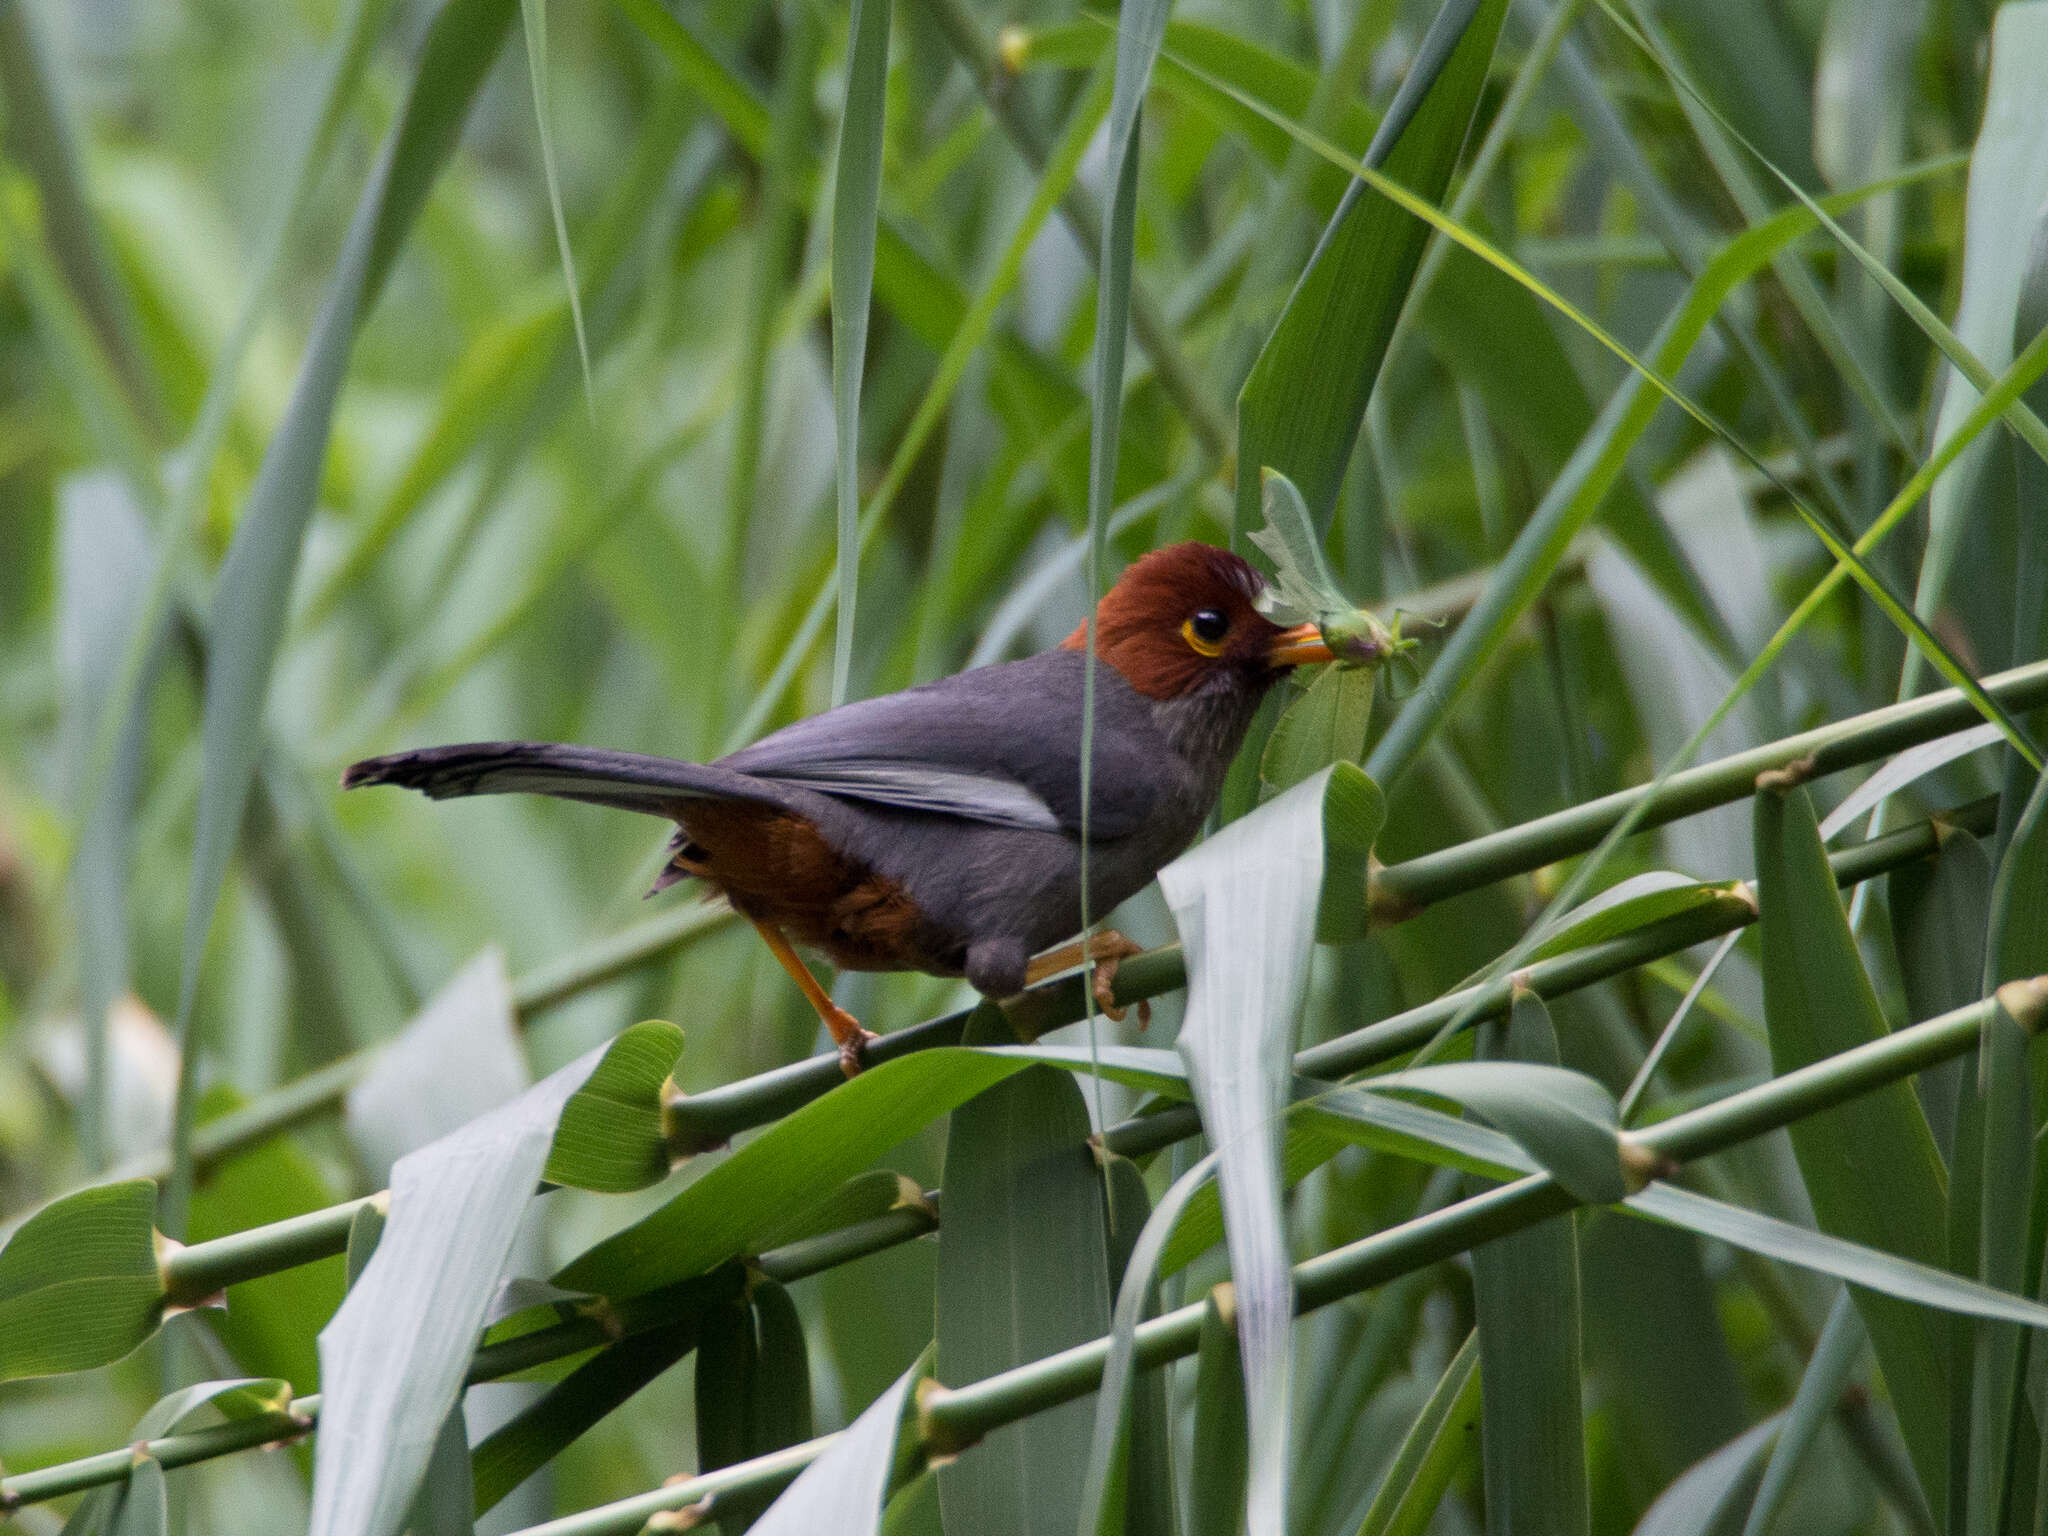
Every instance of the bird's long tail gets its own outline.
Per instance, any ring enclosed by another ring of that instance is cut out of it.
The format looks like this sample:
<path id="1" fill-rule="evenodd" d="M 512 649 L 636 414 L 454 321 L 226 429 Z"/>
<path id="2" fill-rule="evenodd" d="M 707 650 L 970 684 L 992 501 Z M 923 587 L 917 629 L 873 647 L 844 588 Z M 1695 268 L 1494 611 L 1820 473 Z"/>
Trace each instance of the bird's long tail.
<path id="1" fill-rule="evenodd" d="M 774 788 L 733 770 L 634 753 L 559 744 L 524 742 L 481 742 L 426 748 L 356 762 L 341 776 L 344 790 L 383 783 L 416 789 L 436 799 L 485 794 L 530 793 L 673 817 L 681 800 L 708 798 L 780 803 Z"/>

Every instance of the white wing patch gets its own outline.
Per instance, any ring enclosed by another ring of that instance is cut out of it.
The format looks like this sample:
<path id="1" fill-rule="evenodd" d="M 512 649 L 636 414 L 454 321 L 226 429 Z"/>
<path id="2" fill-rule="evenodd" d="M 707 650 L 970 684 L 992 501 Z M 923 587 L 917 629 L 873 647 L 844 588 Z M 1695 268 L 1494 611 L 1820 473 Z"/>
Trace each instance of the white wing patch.
<path id="1" fill-rule="evenodd" d="M 1025 785 L 1011 779 L 883 760 L 844 759 L 809 767 L 794 766 L 755 771 L 755 776 L 822 792 L 907 809 L 954 815 L 986 823 L 1030 830 L 1061 831 L 1061 823 L 1047 803 Z"/>

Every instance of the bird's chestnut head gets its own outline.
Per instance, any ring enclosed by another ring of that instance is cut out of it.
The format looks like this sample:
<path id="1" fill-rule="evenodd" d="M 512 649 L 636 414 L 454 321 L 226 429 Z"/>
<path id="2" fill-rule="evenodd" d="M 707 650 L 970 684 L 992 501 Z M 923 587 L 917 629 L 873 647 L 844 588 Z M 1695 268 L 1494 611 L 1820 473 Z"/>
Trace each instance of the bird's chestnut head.
<path id="1" fill-rule="evenodd" d="M 1259 696 L 1293 664 L 1331 660 L 1329 648 L 1312 623 L 1284 629 L 1259 613 L 1253 603 L 1265 583 L 1256 569 L 1236 554 L 1198 541 L 1186 541 L 1149 552 L 1128 567 L 1096 609 L 1096 653 L 1140 693 L 1163 702 L 1219 688 Z M 1080 650 L 1087 644 L 1085 623 L 1062 642 L 1063 649 Z"/>

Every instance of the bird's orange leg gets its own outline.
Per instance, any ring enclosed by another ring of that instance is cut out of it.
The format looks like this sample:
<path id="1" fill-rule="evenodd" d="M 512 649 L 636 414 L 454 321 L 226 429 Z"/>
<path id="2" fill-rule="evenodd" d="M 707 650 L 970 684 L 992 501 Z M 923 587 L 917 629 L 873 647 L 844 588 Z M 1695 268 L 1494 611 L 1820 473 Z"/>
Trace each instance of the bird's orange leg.
<path id="1" fill-rule="evenodd" d="M 1106 930 L 1045 952 L 1031 960 L 1027 965 L 1026 982 L 1028 986 L 1093 960 L 1092 992 L 1098 1006 L 1112 1021 L 1122 1022 L 1126 1009 L 1115 1002 L 1114 981 L 1120 960 L 1144 952 L 1142 946 L 1114 929 Z M 1139 1000 L 1139 1028 L 1149 1027 L 1151 1013 L 1149 1001 Z"/>
<path id="2" fill-rule="evenodd" d="M 836 1004 L 778 928 L 755 920 L 754 925 L 775 958 L 796 982 L 837 1043 L 842 1071 L 849 1078 L 860 1073 L 866 1045 L 878 1037 L 861 1026 L 857 1019 Z"/>

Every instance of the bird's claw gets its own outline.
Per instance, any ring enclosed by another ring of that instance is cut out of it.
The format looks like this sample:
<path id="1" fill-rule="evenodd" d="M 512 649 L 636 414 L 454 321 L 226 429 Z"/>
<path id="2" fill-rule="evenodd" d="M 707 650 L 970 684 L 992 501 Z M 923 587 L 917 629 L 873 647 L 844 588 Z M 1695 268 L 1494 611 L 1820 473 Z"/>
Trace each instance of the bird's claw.
<path id="1" fill-rule="evenodd" d="M 1094 999 L 1101 1012 L 1114 1023 L 1123 1023 L 1128 1011 L 1128 1006 L 1119 1004 L 1115 998 L 1114 982 L 1122 955 L 1111 955 L 1096 959 L 1093 966 L 1091 988 Z M 1139 1030 L 1147 1029 L 1151 1021 L 1151 1007 L 1149 999 L 1140 999 L 1137 1003 Z"/>
<path id="2" fill-rule="evenodd" d="M 865 1065 L 865 1054 L 868 1046 L 879 1037 L 860 1025 L 849 1016 L 844 1019 L 845 1029 L 835 1028 L 833 1032 L 837 1041 L 839 1062 L 843 1075 L 850 1079 L 860 1074 Z"/>

